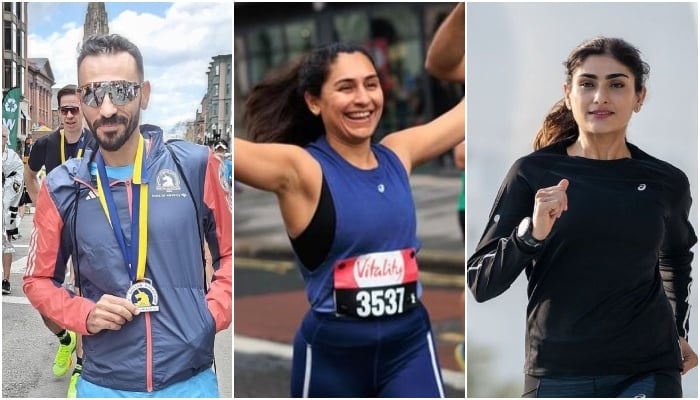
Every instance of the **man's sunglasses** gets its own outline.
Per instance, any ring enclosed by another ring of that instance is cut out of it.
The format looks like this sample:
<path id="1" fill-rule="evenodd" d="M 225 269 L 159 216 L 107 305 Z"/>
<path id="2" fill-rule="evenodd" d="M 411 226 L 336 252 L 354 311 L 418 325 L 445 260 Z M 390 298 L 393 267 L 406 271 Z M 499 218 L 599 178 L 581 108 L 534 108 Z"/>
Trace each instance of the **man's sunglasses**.
<path id="1" fill-rule="evenodd" d="M 78 88 L 83 103 L 91 107 L 100 107 L 103 102 L 105 95 L 109 93 L 109 98 L 113 105 L 118 106 L 122 106 L 127 104 L 134 100 L 138 94 L 138 89 L 142 87 L 142 83 L 131 82 L 127 81 L 107 81 L 103 82 L 93 82 L 82 86 Z"/>
<path id="2" fill-rule="evenodd" d="M 78 115 L 80 110 L 79 107 L 74 107 L 66 106 L 60 108 L 60 111 L 63 116 L 67 116 L 69 113 L 73 115 Z"/>

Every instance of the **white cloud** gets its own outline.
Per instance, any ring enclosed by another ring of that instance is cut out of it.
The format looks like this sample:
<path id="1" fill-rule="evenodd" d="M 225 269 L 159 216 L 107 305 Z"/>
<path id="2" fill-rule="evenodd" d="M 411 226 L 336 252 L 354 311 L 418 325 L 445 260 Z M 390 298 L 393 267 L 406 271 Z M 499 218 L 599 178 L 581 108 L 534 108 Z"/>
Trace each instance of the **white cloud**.
<path id="1" fill-rule="evenodd" d="M 33 2 L 28 5 L 31 14 L 29 16 L 29 24 L 48 24 L 52 23 L 52 16 L 61 11 L 60 10 L 61 4 L 53 2 Z"/>
<path id="2" fill-rule="evenodd" d="M 152 92 L 149 106 L 142 116 L 142 122 L 160 125 L 166 131 L 181 120 L 192 120 L 207 89 L 207 69 L 213 56 L 232 53 L 232 2 L 222 3 L 173 3 L 164 17 L 138 11 L 138 3 L 134 3 L 134 8 L 114 16 L 110 15 L 109 28 L 111 33 L 123 35 L 137 45 L 143 55 L 145 78 L 151 82 Z M 29 35 L 28 53 L 31 58 L 48 58 L 54 73 L 57 87 L 77 82 L 77 48 L 83 37 L 82 24 L 68 23 L 47 37 Z M 51 15 L 51 8 L 47 5 L 40 15 Z"/>

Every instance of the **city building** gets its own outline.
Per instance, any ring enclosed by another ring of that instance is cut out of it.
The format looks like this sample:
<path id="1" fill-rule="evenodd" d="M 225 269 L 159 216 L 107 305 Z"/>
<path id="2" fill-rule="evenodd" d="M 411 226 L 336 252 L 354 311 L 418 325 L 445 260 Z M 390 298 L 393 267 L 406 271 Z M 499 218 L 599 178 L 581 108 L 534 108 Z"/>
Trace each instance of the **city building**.
<path id="1" fill-rule="evenodd" d="M 207 140 L 206 134 L 207 120 L 207 105 L 209 101 L 209 97 L 208 94 L 205 94 L 196 113 L 194 122 L 192 126 L 193 133 L 190 135 L 194 138 L 190 141 L 200 144 L 205 144 Z"/>
<path id="2" fill-rule="evenodd" d="M 13 87 L 20 87 L 22 95 L 20 105 L 21 114 L 17 135 L 17 151 L 21 153 L 25 142 L 30 144 L 29 137 L 45 134 L 47 128 L 55 129 L 59 127 L 60 121 L 57 103 L 54 98 L 58 89 L 51 88 L 56 83 L 50 64 L 50 60 L 46 58 L 27 58 L 28 34 L 28 2 L 3 2 L 3 74 L 2 78 L 3 96 Z M 109 33 L 107 13 L 103 2 L 92 2 L 88 4 L 83 30 L 85 38 L 94 34 Z"/>
<path id="3" fill-rule="evenodd" d="M 61 123 L 60 114 L 58 107 L 57 95 L 60 88 L 52 88 L 51 102 L 52 114 L 52 121 L 51 125 L 55 130 L 59 127 Z"/>
<path id="4" fill-rule="evenodd" d="M 20 102 L 20 119 L 18 127 L 16 149 L 21 155 L 24 141 L 30 128 L 30 121 L 29 104 L 26 95 L 27 49 L 27 11 L 28 7 L 26 2 L 3 2 L 3 74 L 2 79 L 3 97 L 11 88 L 20 87 L 22 95 Z"/>
<path id="5" fill-rule="evenodd" d="M 203 133 L 204 139 L 204 144 L 211 145 L 221 140 L 230 144 L 232 127 L 232 54 L 220 55 L 212 57 L 207 73 L 208 79 L 208 86 L 207 93 L 202 103 L 202 112 L 197 114 L 197 118 L 195 122 L 200 124 L 195 129 L 199 128 L 199 132 Z"/>
<path id="6" fill-rule="evenodd" d="M 28 91 L 26 95 L 29 105 L 29 111 L 31 119 L 31 129 L 32 133 L 43 127 L 54 128 L 52 112 L 52 87 L 55 83 L 55 79 L 48 58 L 28 58 L 27 63 L 28 67 L 27 84 Z M 36 136 L 32 138 L 36 141 Z"/>
<path id="7" fill-rule="evenodd" d="M 464 94 L 463 86 L 439 81 L 429 76 L 424 67 L 426 51 L 436 29 L 454 7 L 456 3 L 275 3 L 275 7 L 262 3 L 234 3 L 235 96 L 234 123 L 236 135 L 244 135 L 241 120 L 246 93 L 268 73 L 298 59 L 308 50 L 319 44 L 339 41 L 364 45 L 373 54 L 384 92 L 385 103 L 382 120 L 376 134 L 378 140 L 384 135 L 429 120 L 442 113 L 458 102 Z"/>

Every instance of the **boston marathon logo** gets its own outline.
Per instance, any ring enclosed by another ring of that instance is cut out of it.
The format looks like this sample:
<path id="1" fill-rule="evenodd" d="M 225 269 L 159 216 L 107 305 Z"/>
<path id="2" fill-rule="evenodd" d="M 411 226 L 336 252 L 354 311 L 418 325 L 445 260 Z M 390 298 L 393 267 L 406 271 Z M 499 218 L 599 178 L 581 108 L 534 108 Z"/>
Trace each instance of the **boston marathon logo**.
<path id="1" fill-rule="evenodd" d="M 171 192 L 180 190 L 180 180 L 179 176 L 175 171 L 168 169 L 162 169 L 157 173 L 156 180 L 156 190 L 159 191 Z"/>
<path id="2" fill-rule="evenodd" d="M 129 289 L 126 294 L 126 298 L 130 301 L 142 312 L 150 312 L 159 310 L 158 301 L 158 295 L 155 289 L 152 285 L 149 280 L 145 280 L 134 283 Z"/>

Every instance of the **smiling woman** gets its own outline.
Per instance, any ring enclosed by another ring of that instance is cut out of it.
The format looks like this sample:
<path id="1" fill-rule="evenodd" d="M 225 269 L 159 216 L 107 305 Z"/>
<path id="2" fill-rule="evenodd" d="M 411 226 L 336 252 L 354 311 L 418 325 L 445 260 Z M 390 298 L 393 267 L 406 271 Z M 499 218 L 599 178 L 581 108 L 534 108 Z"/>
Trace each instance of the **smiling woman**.
<path id="1" fill-rule="evenodd" d="M 432 122 L 385 136 L 380 143 L 372 143 L 372 136 L 381 118 L 384 101 L 380 78 L 370 53 L 361 46 L 335 43 L 316 48 L 287 69 L 259 83 L 249 92 L 244 114 L 247 132 L 254 142 L 236 138 L 234 142 L 234 178 L 244 183 L 276 194 L 286 229 L 299 262 L 310 307 L 294 339 L 291 392 L 293 397 L 444 397 L 443 389 L 429 317 L 421 302 L 422 289 L 416 256 L 421 244 L 416 235 L 416 213 L 408 177 L 413 169 L 452 148 L 464 139 L 465 115 L 463 101 Z M 382 364 L 374 369 L 376 347 L 381 347 Z"/>
<path id="2" fill-rule="evenodd" d="M 558 102 L 547 116 L 535 139 L 535 152 L 517 159 L 503 182 L 482 237 L 474 254 L 468 259 L 467 282 L 478 303 L 499 296 L 509 288 L 524 269 L 528 279 L 526 351 L 524 397 L 682 397 L 681 375 L 697 366 L 697 356 L 688 342 L 692 247 L 698 242 L 689 218 L 691 199 L 688 177 L 681 170 L 650 155 L 627 141 L 627 127 L 633 114 L 640 112 L 646 93 L 645 81 L 650 70 L 637 48 L 619 38 L 595 37 L 574 48 L 565 63 L 564 99 Z"/>

